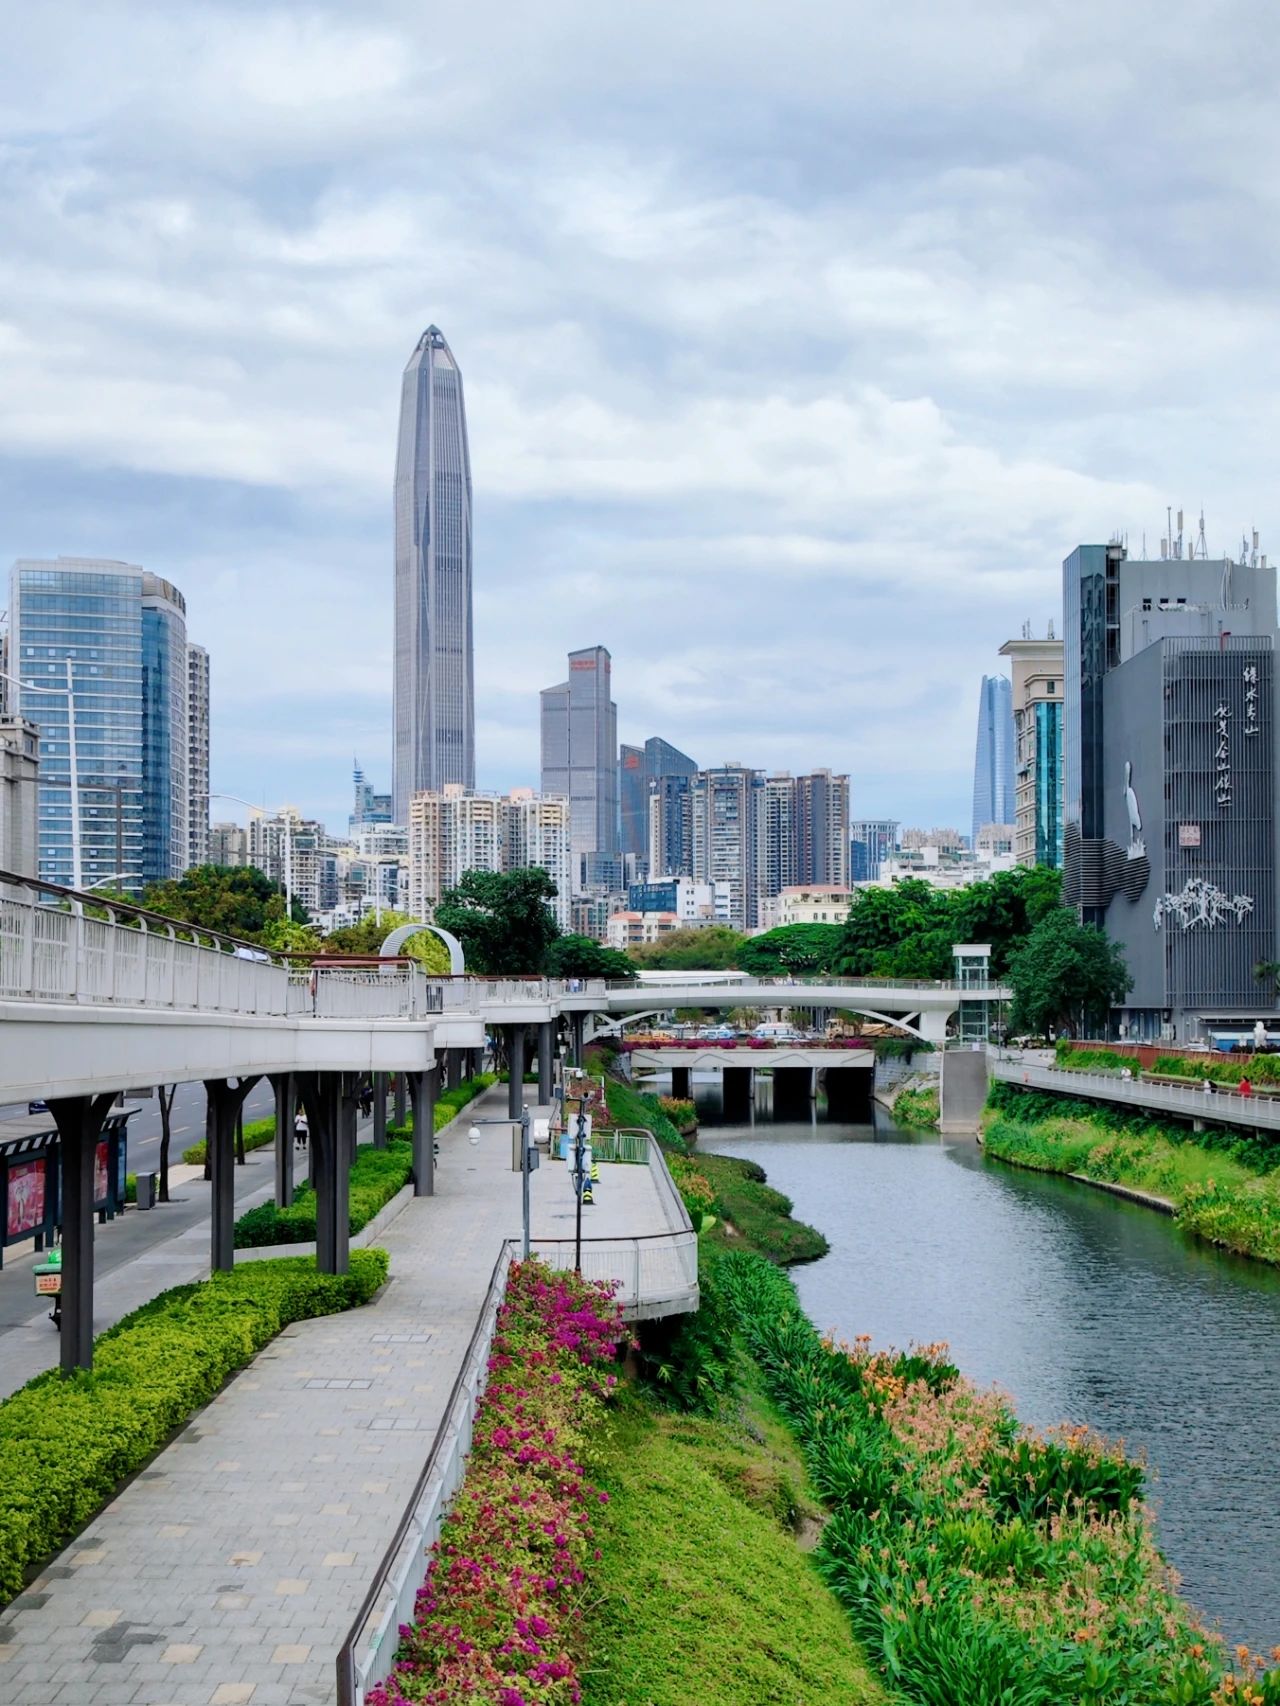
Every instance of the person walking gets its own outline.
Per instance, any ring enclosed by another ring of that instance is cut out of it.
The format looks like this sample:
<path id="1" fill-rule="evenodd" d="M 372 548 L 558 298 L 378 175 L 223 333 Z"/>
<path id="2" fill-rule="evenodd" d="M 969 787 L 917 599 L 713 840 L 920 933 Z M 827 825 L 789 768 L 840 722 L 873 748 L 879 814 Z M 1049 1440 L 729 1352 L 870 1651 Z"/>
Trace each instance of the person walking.
<path id="1" fill-rule="evenodd" d="M 1251 1097 L 1253 1093 L 1253 1088 L 1251 1083 L 1247 1076 L 1242 1076 L 1239 1082 L 1239 1094 L 1243 1097 Z"/>
<path id="2" fill-rule="evenodd" d="M 295 1112 L 294 1126 L 295 1142 L 297 1146 L 305 1150 L 308 1143 L 309 1129 L 307 1117 L 304 1108 L 299 1106 Z"/>

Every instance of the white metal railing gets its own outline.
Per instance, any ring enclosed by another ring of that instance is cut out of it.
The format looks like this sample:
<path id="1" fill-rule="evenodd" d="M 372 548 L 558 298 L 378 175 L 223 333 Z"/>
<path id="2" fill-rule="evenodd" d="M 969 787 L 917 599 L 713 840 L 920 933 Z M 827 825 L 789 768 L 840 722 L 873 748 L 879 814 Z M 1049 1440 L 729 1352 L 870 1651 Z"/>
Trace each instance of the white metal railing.
<path id="1" fill-rule="evenodd" d="M 610 981 L 607 986 L 610 994 L 629 992 L 648 997 L 670 993 L 678 994 L 684 988 L 714 988 L 737 997 L 758 990 L 870 990 L 906 989 L 924 992 L 952 993 L 978 1000 L 1008 1000 L 1011 994 L 1007 987 L 997 983 L 974 985 L 954 980 L 930 980 L 889 977 L 843 977 L 820 975 L 808 977 L 743 977 L 722 981 L 718 979 L 703 980 L 695 970 L 669 982 L 618 980 Z"/>
<path id="2" fill-rule="evenodd" d="M 288 1010 L 291 1015 L 324 1018 L 425 1018 L 441 1011 L 441 991 L 419 969 L 412 967 L 359 968 L 318 965 L 289 972 Z"/>
<path id="3" fill-rule="evenodd" d="M 516 1247 L 508 1242 L 503 1245 L 464 1360 L 451 1392 L 439 1430 L 408 1507 L 354 1623 L 339 1652 L 337 1662 L 337 1699 L 340 1706 L 359 1706 L 367 1690 L 391 1674 L 402 1624 L 410 1623 L 417 1594 L 425 1577 L 441 1524 L 463 1479 L 477 1405 L 484 1389 L 489 1354 Z"/>
<path id="4" fill-rule="evenodd" d="M 1139 1079 L 1126 1081 L 1113 1074 L 1065 1070 L 990 1057 L 991 1076 L 1018 1085 L 1124 1104 L 1154 1111 L 1164 1111 L 1225 1123 L 1280 1130 L 1280 1101 L 1257 1096 L 1243 1097 L 1217 1085 L 1215 1094 L 1193 1084 L 1182 1086 L 1150 1083 Z"/>
<path id="5" fill-rule="evenodd" d="M 603 979 L 552 979 L 534 976 L 502 978 L 468 976 L 433 980 L 434 986 L 440 990 L 444 1011 L 475 1011 L 493 1004 L 550 1003 L 564 997 L 581 996 L 604 999 L 609 987 Z"/>

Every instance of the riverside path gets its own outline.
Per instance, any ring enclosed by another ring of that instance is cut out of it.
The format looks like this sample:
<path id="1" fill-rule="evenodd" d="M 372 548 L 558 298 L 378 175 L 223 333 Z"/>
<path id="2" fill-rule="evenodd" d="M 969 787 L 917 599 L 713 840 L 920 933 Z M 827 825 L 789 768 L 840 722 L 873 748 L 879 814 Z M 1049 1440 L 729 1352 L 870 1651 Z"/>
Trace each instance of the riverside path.
<path id="1" fill-rule="evenodd" d="M 156 1457 L 0 1617 L 0 1701 L 18 1706 L 328 1706 L 335 1698 L 335 1657 L 393 1534 L 439 1426 L 503 1241 L 520 1233 L 520 1176 L 511 1170 L 510 1127 L 480 1126 L 478 1147 L 466 1138 L 472 1117 L 502 1113 L 508 1092 L 502 1086 L 471 1106 L 443 1131 L 433 1197 L 412 1198 L 377 1241 L 391 1253 L 390 1283 L 369 1307 L 288 1327 Z M 678 1206 L 648 1166 L 607 1165 L 585 1231 L 594 1237 L 682 1236 Z M 565 1166 L 546 1162 L 531 1178 L 534 1236 L 549 1241 L 572 1235 L 572 1189 Z"/>

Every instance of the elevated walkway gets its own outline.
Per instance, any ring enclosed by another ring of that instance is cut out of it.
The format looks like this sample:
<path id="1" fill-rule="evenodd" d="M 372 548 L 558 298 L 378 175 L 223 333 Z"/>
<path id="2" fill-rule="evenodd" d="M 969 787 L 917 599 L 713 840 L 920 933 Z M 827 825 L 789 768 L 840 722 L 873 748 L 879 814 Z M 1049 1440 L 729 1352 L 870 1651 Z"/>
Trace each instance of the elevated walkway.
<path id="1" fill-rule="evenodd" d="M 520 1235 L 520 1176 L 511 1171 L 510 1128 L 481 1125 L 478 1148 L 465 1135 L 478 1107 L 490 1117 L 505 1110 L 505 1090 L 494 1090 L 442 1131 L 435 1197 L 412 1199 L 379 1241 L 391 1252 L 391 1281 L 369 1308 L 292 1326 L 261 1353 L 0 1617 L 0 1699 L 28 1706 L 113 1706 L 123 1701 L 205 1706 L 214 1701 L 261 1706 L 321 1706 L 334 1700 L 336 1656 L 394 1535 L 448 1408 L 504 1241 Z M 645 1239 L 678 1248 L 693 1235 L 662 1171 L 640 1165 L 604 1164 L 595 1206 L 584 1210 L 584 1234 L 616 1250 Z M 574 1206 L 567 1168 L 545 1161 L 531 1179 L 534 1240 L 550 1254 L 572 1239 Z M 696 1307 L 696 1276 L 688 1268 L 676 1309 Z"/>
<path id="2" fill-rule="evenodd" d="M 1197 1124 L 1205 1122 L 1267 1132 L 1280 1131 L 1280 1100 L 1255 1096 L 1244 1097 L 1221 1085 L 1208 1095 L 1192 1082 L 1185 1086 L 1149 1083 L 1139 1080 L 1124 1080 L 1115 1074 L 1070 1071 L 992 1056 L 991 1077 L 1018 1085 L 1174 1116 Z"/>

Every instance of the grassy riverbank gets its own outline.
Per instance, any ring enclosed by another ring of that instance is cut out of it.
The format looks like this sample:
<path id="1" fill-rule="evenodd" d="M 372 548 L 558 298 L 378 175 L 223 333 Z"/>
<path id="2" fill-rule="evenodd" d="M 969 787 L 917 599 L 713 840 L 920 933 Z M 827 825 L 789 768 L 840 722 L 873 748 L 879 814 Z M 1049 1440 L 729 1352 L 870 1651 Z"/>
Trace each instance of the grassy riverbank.
<path id="1" fill-rule="evenodd" d="M 1219 1128 L 1196 1133 L 1188 1127 L 1097 1106 L 1071 1098 L 997 1082 L 991 1085 L 984 1121 L 984 1147 L 988 1155 L 1023 1167 L 1117 1184 L 1164 1199 L 1172 1205 L 1179 1226 L 1232 1252 L 1280 1265 L 1280 1145 Z"/>
<path id="2" fill-rule="evenodd" d="M 898 1123 L 917 1130 L 938 1130 L 940 1118 L 940 1098 L 937 1088 L 908 1088 L 901 1089 L 893 1099 L 891 1110 L 893 1117 Z"/>

